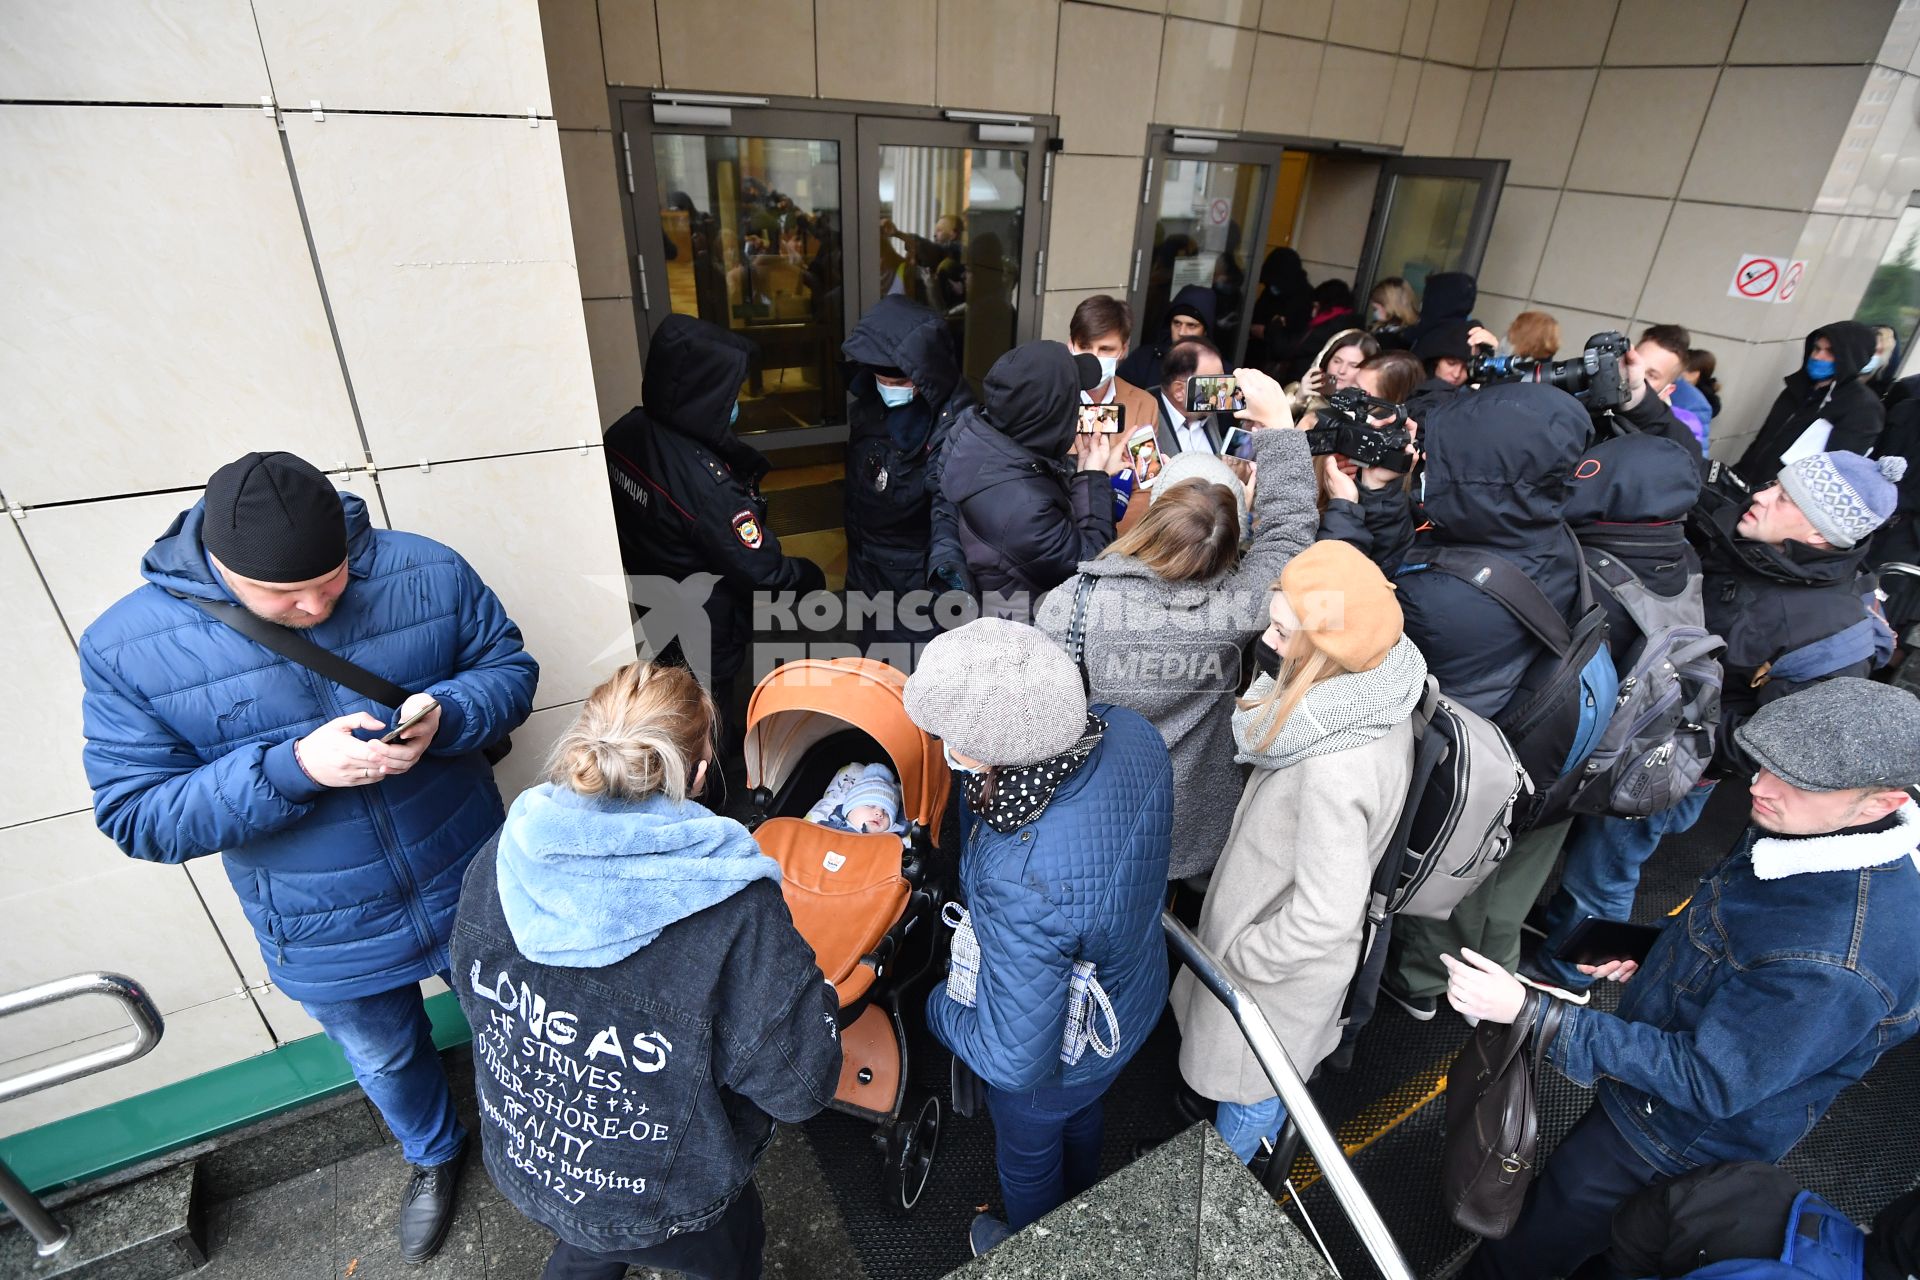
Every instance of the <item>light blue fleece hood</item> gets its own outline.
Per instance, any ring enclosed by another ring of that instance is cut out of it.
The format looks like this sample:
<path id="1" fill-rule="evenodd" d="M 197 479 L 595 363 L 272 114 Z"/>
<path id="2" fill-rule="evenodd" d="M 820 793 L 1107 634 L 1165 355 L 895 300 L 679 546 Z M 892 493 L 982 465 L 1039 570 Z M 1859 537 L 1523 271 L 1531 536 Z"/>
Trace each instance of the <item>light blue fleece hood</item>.
<path id="1" fill-rule="evenodd" d="M 667 926 L 727 899 L 756 879 L 780 879 L 779 865 L 765 856 L 740 822 L 717 816 L 693 800 L 676 802 L 658 794 L 636 801 L 587 797 L 547 782 L 523 792 L 512 804 L 499 837 L 496 870 L 503 915 L 519 949 L 530 961 L 559 967 L 596 968 L 619 962 L 653 941 Z"/>

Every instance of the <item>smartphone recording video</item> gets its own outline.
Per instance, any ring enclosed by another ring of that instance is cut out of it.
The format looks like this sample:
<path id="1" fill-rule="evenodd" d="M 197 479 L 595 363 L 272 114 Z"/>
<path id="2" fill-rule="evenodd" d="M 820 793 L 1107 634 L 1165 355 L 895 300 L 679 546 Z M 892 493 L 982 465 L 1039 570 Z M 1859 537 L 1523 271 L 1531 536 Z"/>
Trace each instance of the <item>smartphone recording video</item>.
<path id="1" fill-rule="evenodd" d="M 1142 486 L 1150 486 L 1157 478 L 1161 471 L 1162 461 L 1157 445 L 1155 425 L 1150 424 L 1137 429 L 1129 439 L 1127 449 L 1136 477 Z"/>
<path id="2" fill-rule="evenodd" d="M 1116 402 L 1109 404 L 1084 404 L 1079 407 L 1078 433 L 1115 434 L 1125 429 L 1125 405 Z"/>
<path id="3" fill-rule="evenodd" d="M 1226 428 L 1222 434 L 1222 455 L 1248 461 L 1252 461 L 1251 433 L 1244 427 L 1233 425 Z"/>
<path id="4" fill-rule="evenodd" d="M 1219 412 L 1234 412 L 1246 408 L 1245 392 L 1239 388 L 1237 377 L 1230 375 L 1196 375 L 1188 379 L 1186 411 L 1190 413 Z"/>

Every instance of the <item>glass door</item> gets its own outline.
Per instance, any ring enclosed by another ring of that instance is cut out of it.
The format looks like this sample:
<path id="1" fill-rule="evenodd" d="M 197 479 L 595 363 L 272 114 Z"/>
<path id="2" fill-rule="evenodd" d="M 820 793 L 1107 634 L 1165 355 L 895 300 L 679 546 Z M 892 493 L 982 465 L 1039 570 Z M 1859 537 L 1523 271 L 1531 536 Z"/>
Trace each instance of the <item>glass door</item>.
<path id="1" fill-rule="evenodd" d="M 1426 280 L 1434 274 L 1457 270 L 1477 275 L 1484 254 L 1508 165 L 1507 161 L 1399 157 L 1383 162 L 1355 286 L 1356 297 L 1366 299 L 1374 281 L 1396 276 L 1404 278 L 1423 301 Z"/>
<path id="2" fill-rule="evenodd" d="M 1135 345 L 1164 339 L 1169 311 L 1185 289 L 1198 290 L 1188 298 L 1214 313 L 1209 329 L 1230 370 L 1244 357 L 1247 344 L 1247 313 L 1262 240 L 1267 224 L 1283 148 L 1276 145 L 1176 138 L 1170 130 L 1156 130 L 1149 146 L 1148 170 L 1141 194 L 1145 212 L 1137 238 L 1130 289 L 1136 321 Z M 1173 149 L 1205 146 L 1205 152 Z"/>
<path id="3" fill-rule="evenodd" d="M 649 103 L 623 103 L 623 140 L 639 252 L 634 257 L 634 285 L 643 341 L 668 314 L 691 314 L 747 337 L 757 350 L 735 430 L 767 449 L 803 442 L 793 433 L 844 422 L 846 401 L 838 350 L 850 331 L 844 257 L 845 214 L 854 206 L 854 148 L 850 118 L 828 113 L 734 108 L 725 124 L 655 124 Z"/>
<path id="4" fill-rule="evenodd" d="M 883 296 L 902 294 L 944 315 L 964 371 L 978 395 L 987 368 L 1013 345 L 1038 336 L 1043 249 L 1039 248 L 1051 161 L 1045 125 L 1033 125 L 1028 141 L 995 144 L 978 141 L 974 127 L 966 123 L 861 117 L 858 123 L 861 175 L 859 244 L 862 312 Z"/>

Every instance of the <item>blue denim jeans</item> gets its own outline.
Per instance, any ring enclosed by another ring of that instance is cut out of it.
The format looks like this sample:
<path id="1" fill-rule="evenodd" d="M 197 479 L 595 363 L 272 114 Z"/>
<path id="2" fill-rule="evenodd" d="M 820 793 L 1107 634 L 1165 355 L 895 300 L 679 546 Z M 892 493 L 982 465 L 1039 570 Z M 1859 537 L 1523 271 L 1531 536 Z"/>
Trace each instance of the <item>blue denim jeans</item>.
<path id="1" fill-rule="evenodd" d="M 1243 1162 L 1251 1161 L 1260 1149 L 1262 1141 L 1276 1143 L 1288 1115 L 1278 1098 L 1274 1097 L 1254 1104 L 1218 1103 L 1215 1126 L 1221 1137 Z"/>
<path id="2" fill-rule="evenodd" d="M 1097 1182 L 1103 1120 L 1102 1099 L 1112 1080 L 1085 1085 L 1011 1092 L 988 1086 L 987 1101 L 995 1131 L 997 1167 L 1009 1226 L 1016 1232 Z"/>
<path id="3" fill-rule="evenodd" d="M 1566 843 L 1562 879 L 1546 910 L 1547 935 L 1536 955 L 1532 968 L 1549 980 L 1570 990 L 1585 990 L 1595 980 L 1554 957 L 1579 923 L 1589 916 L 1618 921 L 1630 920 L 1643 865 L 1665 836 L 1690 829 L 1698 819 L 1715 786 L 1711 782 L 1695 786 L 1684 799 L 1670 809 L 1636 820 L 1612 817 L 1582 816 L 1575 820 Z"/>
<path id="4" fill-rule="evenodd" d="M 454 1159 L 461 1151 L 467 1135 L 457 1116 L 417 984 L 373 996 L 332 1002 L 300 1002 L 342 1051 L 358 1082 L 401 1144 L 407 1163 L 428 1167 Z"/>

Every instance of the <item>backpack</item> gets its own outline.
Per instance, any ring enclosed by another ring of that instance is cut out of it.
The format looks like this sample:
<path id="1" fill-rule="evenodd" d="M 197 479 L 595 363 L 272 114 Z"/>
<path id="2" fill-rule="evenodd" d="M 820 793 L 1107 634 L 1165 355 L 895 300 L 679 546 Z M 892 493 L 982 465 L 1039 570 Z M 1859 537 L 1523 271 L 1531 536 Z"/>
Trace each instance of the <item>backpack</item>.
<path id="1" fill-rule="evenodd" d="M 1852 1222 L 1814 1192 L 1802 1190 L 1794 1201 L 1782 1251 L 1777 1259 L 1733 1259 L 1716 1262 L 1688 1273 L 1689 1280 L 1857 1280 L 1865 1274 L 1867 1236 Z"/>
<path id="2" fill-rule="evenodd" d="M 1458 547 L 1437 548 L 1428 558 L 1428 568 L 1457 577 L 1485 593 L 1512 615 L 1541 646 L 1506 707 L 1494 718 L 1532 782 L 1532 791 L 1516 808 L 1514 830 L 1521 833 L 1568 816 L 1568 802 L 1583 780 L 1580 770 L 1607 727 L 1617 700 L 1619 677 L 1606 643 L 1606 613 L 1594 598 L 1590 574 L 1577 539 L 1567 530 L 1578 575 L 1578 594 L 1573 621 L 1565 620 L 1535 583 L 1517 566 L 1492 551 Z"/>
<path id="3" fill-rule="evenodd" d="M 1673 806 L 1687 796 L 1712 761 L 1723 676 L 1716 656 L 1725 642 L 1704 629 L 1703 575 L 1691 573 L 1684 590 L 1671 598 L 1655 594 L 1618 556 L 1588 547 L 1584 552 L 1590 572 L 1631 617 L 1641 637 L 1618 661 L 1618 699 L 1598 743 L 1583 765 L 1568 808 L 1577 813 L 1642 818 Z"/>

